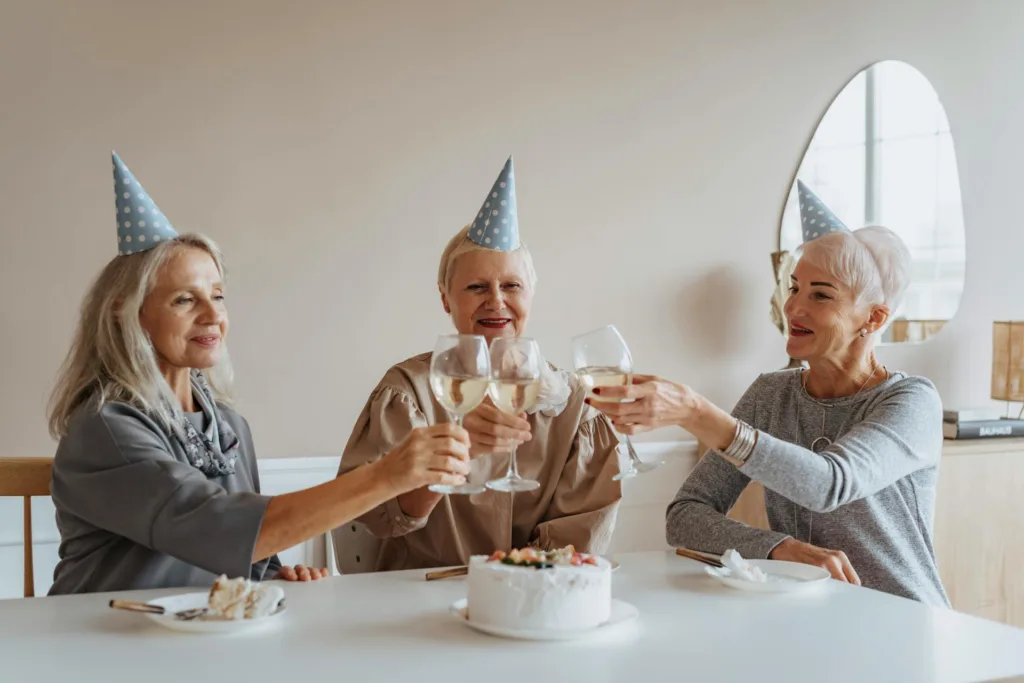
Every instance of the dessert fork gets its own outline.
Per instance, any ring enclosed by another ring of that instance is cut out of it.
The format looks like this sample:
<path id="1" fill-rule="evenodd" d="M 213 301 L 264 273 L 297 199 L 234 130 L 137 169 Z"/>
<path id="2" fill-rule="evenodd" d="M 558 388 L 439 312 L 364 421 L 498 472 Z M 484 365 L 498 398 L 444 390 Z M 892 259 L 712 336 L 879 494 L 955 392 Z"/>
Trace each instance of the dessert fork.
<path id="1" fill-rule="evenodd" d="M 166 614 L 166 610 L 163 606 L 155 605 L 149 603 L 118 600 L 115 599 L 110 601 L 109 606 L 114 609 L 143 613 L 161 615 Z M 208 613 L 208 607 L 199 607 L 172 613 L 176 619 L 189 621 L 203 616 Z"/>

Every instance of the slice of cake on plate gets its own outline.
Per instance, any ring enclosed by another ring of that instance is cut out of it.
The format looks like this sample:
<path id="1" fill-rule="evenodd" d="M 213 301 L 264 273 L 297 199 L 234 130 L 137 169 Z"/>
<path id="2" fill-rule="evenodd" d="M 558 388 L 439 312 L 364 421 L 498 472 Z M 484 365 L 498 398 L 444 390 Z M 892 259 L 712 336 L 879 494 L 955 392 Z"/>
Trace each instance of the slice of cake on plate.
<path id="1" fill-rule="evenodd" d="M 284 591 L 277 585 L 256 583 L 244 578 L 229 579 L 226 575 L 222 575 L 215 580 L 209 595 L 209 617 L 229 620 L 252 619 L 268 616 L 274 612 L 284 597 Z"/>

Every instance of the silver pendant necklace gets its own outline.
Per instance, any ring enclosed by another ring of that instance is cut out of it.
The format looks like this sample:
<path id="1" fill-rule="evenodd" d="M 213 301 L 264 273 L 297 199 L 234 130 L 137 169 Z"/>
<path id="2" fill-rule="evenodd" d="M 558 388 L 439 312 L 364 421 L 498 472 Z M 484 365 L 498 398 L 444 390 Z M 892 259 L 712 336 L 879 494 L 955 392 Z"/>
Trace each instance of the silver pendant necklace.
<path id="1" fill-rule="evenodd" d="M 812 401 L 822 407 L 821 435 L 814 439 L 811 443 L 810 450 L 815 453 L 820 453 L 834 443 L 832 439 L 827 436 L 825 432 L 827 411 L 833 406 L 817 400 L 808 393 L 806 387 L 807 371 L 801 371 L 801 386 L 805 395 Z M 879 366 L 873 361 L 873 370 L 851 397 L 859 395 L 878 372 Z M 798 530 L 798 512 L 799 506 L 794 502 L 794 537 L 799 541 Z M 811 544 L 813 521 L 813 512 L 808 511 L 808 538 L 806 543 Z M 849 413 L 836 433 L 836 439 L 840 436 L 849 418 Z M 800 431 L 800 406 L 798 400 L 796 418 L 797 430 Z M 880 366 L 884 373 L 883 382 L 889 378 L 888 370 L 884 366 Z M 797 444 L 801 443 L 801 435 L 797 432 L 796 437 Z"/>

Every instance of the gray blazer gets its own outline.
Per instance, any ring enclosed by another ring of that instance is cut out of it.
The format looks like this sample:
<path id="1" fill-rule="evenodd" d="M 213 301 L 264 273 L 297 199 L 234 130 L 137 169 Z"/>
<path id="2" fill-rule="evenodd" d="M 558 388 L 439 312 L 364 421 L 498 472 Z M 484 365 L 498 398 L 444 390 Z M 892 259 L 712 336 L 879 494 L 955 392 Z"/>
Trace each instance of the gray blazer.
<path id="1" fill-rule="evenodd" d="M 260 495 L 257 466 L 249 425 L 240 415 L 223 406 L 217 406 L 240 440 L 235 474 L 209 478 L 189 464 L 183 448 L 148 415 L 125 403 L 106 403 L 98 412 L 93 401 L 78 410 L 56 452 L 51 489 L 61 541 L 50 595 L 187 586 L 208 587 L 219 574 L 256 579 L 271 578 L 281 566 L 276 556 L 253 565 L 252 554 L 270 497 Z"/>

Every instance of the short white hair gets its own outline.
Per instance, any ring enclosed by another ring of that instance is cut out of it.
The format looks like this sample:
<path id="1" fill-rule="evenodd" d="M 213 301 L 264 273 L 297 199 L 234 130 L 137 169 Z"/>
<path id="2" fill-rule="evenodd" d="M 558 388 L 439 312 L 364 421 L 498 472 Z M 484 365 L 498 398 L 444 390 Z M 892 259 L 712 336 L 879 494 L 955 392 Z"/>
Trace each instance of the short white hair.
<path id="1" fill-rule="evenodd" d="M 494 251 L 469 240 L 468 235 L 471 226 L 467 225 L 456 234 L 448 243 L 440 258 L 438 273 L 438 286 L 446 293 L 450 284 L 454 264 L 457 258 L 466 253 L 477 251 Z M 537 278 L 531 254 L 524 242 L 520 242 L 520 246 L 511 253 L 517 253 L 521 256 L 526 273 L 530 290 L 535 290 Z"/>
<path id="2" fill-rule="evenodd" d="M 848 232 L 829 233 L 800 247 L 800 260 L 821 269 L 852 290 L 855 294 L 858 304 L 883 305 L 889 309 L 891 321 L 901 305 L 910 282 L 912 259 L 909 250 L 901 238 L 892 230 L 879 226 L 871 226 Z"/>

